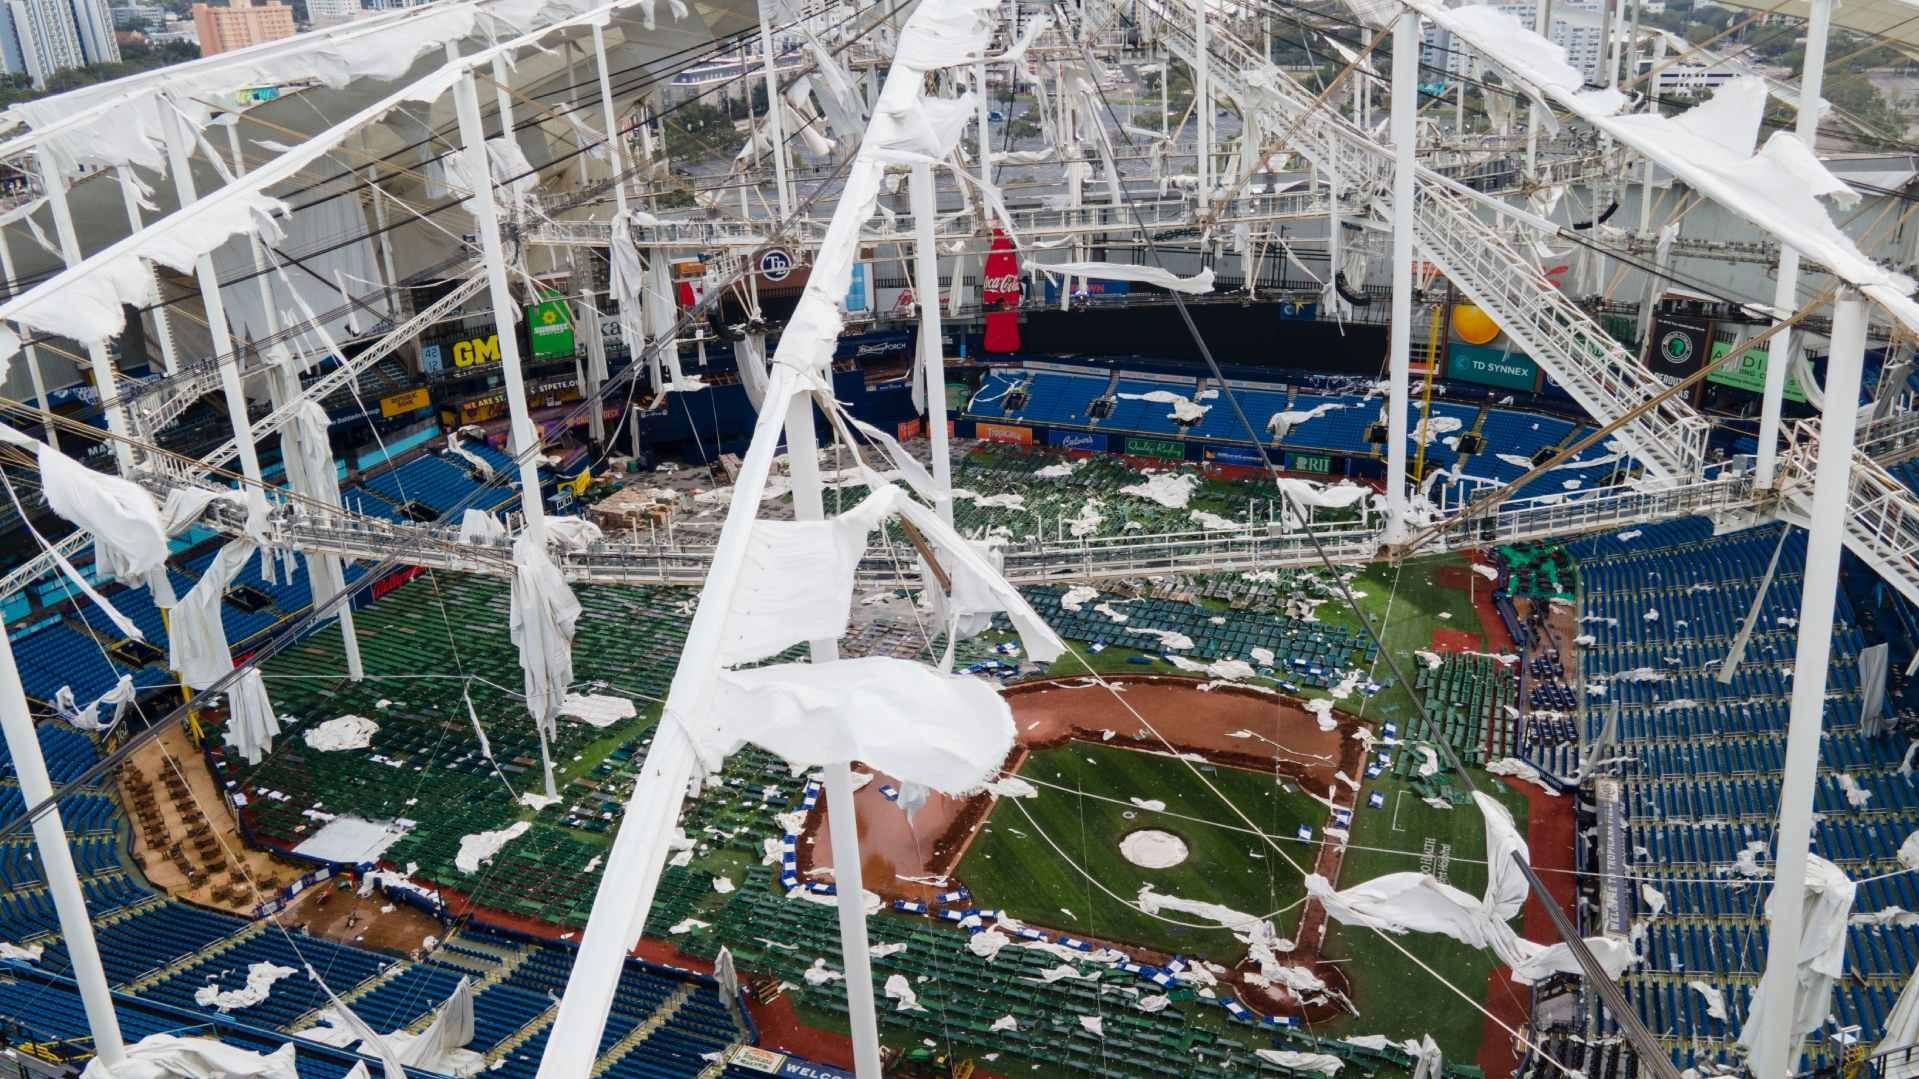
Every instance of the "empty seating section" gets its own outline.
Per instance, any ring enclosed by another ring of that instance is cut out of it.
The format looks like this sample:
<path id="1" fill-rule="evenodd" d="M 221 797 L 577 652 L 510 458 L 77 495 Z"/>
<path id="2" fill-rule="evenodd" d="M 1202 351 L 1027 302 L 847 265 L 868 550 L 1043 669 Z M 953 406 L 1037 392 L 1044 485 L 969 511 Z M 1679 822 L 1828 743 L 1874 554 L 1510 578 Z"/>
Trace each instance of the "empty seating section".
<path id="1" fill-rule="evenodd" d="M 1110 413 L 1099 426 L 1123 430 L 1178 436 L 1186 430 L 1172 418 L 1174 404 L 1164 401 L 1143 399 L 1148 395 L 1159 393 L 1172 393 L 1191 400 L 1197 390 L 1192 378 L 1163 380 L 1121 376 L 1117 381 L 1114 393 L 1115 399 Z"/>
<path id="2" fill-rule="evenodd" d="M 393 958 L 297 933 L 289 940 L 279 928 L 269 925 L 229 948 L 217 950 L 138 992 L 142 997 L 186 1008 L 196 1007 L 195 994 L 207 986 L 226 991 L 245 987 L 250 969 L 256 962 L 294 969 L 295 973 L 275 983 L 265 1000 L 232 1010 L 232 1016 L 250 1024 L 285 1029 L 313 1010 L 329 1005 L 324 988 L 304 973 L 309 963 L 336 993 L 345 993 L 395 962 Z"/>
<path id="3" fill-rule="evenodd" d="M 1804 532 L 1771 526 L 1715 537 L 1709 522 L 1685 519 L 1569 542 L 1583 590 L 1580 631 L 1591 636 L 1581 656 L 1588 697 L 1583 732 L 1592 756 L 1614 760 L 1621 783 L 1632 900 L 1645 929 L 1640 963 L 1624 978 L 1635 1010 L 1681 1066 L 1724 1057 L 1724 1042 L 1741 1027 L 1766 959 L 1765 877 L 1771 872 L 1805 548 Z M 1891 876 L 1899 845 L 1919 827 L 1919 790 L 1900 767 L 1907 739 L 1863 735 L 1856 659 L 1865 642 L 1842 591 L 1838 603 L 1815 796 L 1813 850 L 1861 882 L 1853 913 L 1915 908 L 1919 887 L 1909 874 Z M 1919 961 L 1919 927 L 1855 923 L 1848 932 L 1846 973 L 1835 986 L 1828 1023 L 1806 1043 L 1816 1059 L 1831 1063 L 1836 1029 L 1856 1025 L 1865 1044 L 1877 1042 L 1896 994 Z M 1716 678 L 1777 548 L 1780 560 L 1736 674 L 1725 684 Z M 1724 993 L 1727 1019 L 1712 1018 L 1694 980 Z M 1611 1038 L 1617 1027 L 1602 1019 L 1588 1033 Z"/>
<path id="4" fill-rule="evenodd" d="M 1176 654 L 1203 659 L 1242 659 L 1271 669 L 1280 680 L 1322 688 L 1337 684 L 1348 670 L 1370 663 L 1378 651 L 1363 631 L 1259 611 L 1217 611 L 1187 602 L 1153 598 L 1106 595 L 1079 603 L 1074 611 L 1062 605 L 1065 590 L 1055 586 L 1034 586 L 1022 590 L 1034 610 L 1063 636 L 1084 641 L 1156 653 L 1163 651 L 1161 632 L 1185 635 L 1193 643 Z M 1273 653 L 1271 664 L 1260 663 L 1255 656 L 1255 648 Z"/>
<path id="5" fill-rule="evenodd" d="M 503 481 L 477 496 L 477 500 L 469 501 L 480 489 L 483 481 L 475 479 L 465 462 L 428 453 L 398 466 L 368 477 L 363 483 L 367 489 L 396 506 L 418 503 L 427 507 L 436 515 L 445 514 L 456 506 L 477 508 L 491 511 L 516 500 L 517 496 Z M 496 460 L 503 462 L 505 455 L 496 455 Z"/>
<path id="6" fill-rule="evenodd" d="M 1209 407 L 1204 416 L 1188 430 L 1189 436 L 1220 440 L 1246 442 L 1249 437 L 1243 424 L 1223 395 L 1206 396 L 1217 391 L 1217 384 L 1209 381 L 1206 389 L 1202 389 L 1197 403 Z M 1235 385 L 1234 395 L 1259 441 L 1269 441 L 1271 432 L 1270 419 L 1290 408 L 1290 394 L 1273 388 L 1259 389 Z"/>
<path id="7" fill-rule="evenodd" d="M 1486 655 L 1445 655 L 1436 668 L 1422 662 L 1414 675 L 1415 687 L 1423 693 L 1427 712 L 1438 729 L 1428 730 L 1415 718 L 1410 733 L 1413 738 L 1447 741 L 1466 762 L 1477 763 L 1516 755 L 1516 732 L 1506 712 L 1517 702 L 1517 683 L 1509 667 Z M 1409 768 L 1415 763 L 1413 754 L 1401 754 L 1395 766 Z"/>

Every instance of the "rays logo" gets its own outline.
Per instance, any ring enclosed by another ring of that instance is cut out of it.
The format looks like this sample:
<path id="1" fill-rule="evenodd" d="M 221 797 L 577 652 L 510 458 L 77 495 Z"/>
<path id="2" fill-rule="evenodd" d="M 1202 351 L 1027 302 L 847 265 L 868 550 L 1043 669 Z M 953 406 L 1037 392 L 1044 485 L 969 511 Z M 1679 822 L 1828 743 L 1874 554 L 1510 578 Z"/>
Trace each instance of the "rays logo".
<path id="1" fill-rule="evenodd" d="M 1668 364 L 1677 365 L 1686 363 L 1693 357 L 1695 347 L 1691 337 L 1682 331 L 1670 331 L 1661 338 L 1659 347 L 1662 357 Z"/>

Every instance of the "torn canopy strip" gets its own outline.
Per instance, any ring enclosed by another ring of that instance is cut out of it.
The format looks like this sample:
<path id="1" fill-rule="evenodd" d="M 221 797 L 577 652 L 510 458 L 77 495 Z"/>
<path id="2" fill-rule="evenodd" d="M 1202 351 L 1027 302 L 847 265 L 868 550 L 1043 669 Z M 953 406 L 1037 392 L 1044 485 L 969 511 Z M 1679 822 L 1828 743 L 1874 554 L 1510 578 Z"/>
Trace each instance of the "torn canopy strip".
<path id="1" fill-rule="evenodd" d="M 1795 1070 L 1799 1039 L 1821 1026 L 1829 1012 L 1834 981 L 1844 974 L 1849 918 L 1858 887 L 1832 862 L 1815 855 L 1808 855 L 1805 891 L 1798 899 L 1804 906 L 1797 967 L 1789 984 L 1763 977 L 1748 1007 L 1746 1022 L 1738 1042 L 1754 1055 L 1747 1061 L 1754 1075 L 1783 1075 Z M 1758 1051 L 1764 1047 L 1759 1032 L 1777 1023 L 1791 1023 L 1792 1059 L 1777 1061 L 1763 1058 Z M 1775 890 L 1767 897 L 1766 912 L 1769 924 L 1776 916 L 1775 904 L 1787 898 L 1781 890 Z"/>
<path id="2" fill-rule="evenodd" d="M 524 533 L 514 542 L 514 571 L 510 591 L 510 637 L 520 652 L 528 710 L 547 736 L 551 738 L 573 672 L 571 647 L 582 608 L 544 547 L 529 533 Z"/>
<path id="3" fill-rule="evenodd" d="M 709 711 L 717 720 L 690 729 L 703 758 L 713 768 L 746 743 L 754 743 L 795 765 L 820 766 L 857 760 L 898 779 L 955 795 L 972 791 L 996 774 L 1012 747 L 1013 725 L 1009 706 L 993 686 L 978 678 L 943 674 L 914 661 L 883 657 L 865 657 L 822 663 L 794 663 L 719 673 Z"/>
<path id="4" fill-rule="evenodd" d="M 1036 268 L 1046 272 L 1093 279 L 1126 281 L 1148 284 L 1183 293 L 1197 295 L 1210 293 L 1214 286 L 1214 273 L 1209 267 L 1191 278 L 1183 278 L 1164 268 L 1121 263 L 1101 262 L 1038 263 Z"/>
<path id="5" fill-rule="evenodd" d="M 1516 75 L 1528 91 L 1569 109 L 1706 196 L 1758 226 L 1869 295 L 1909 329 L 1919 330 L 1919 304 L 1910 299 L 1914 281 L 1875 264 L 1835 225 L 1819 197 L 1832 196 L 1845 205 L 1858 197 L 1827 169 L 1791 131 L 1775 131 L 1758 154 L 1740 153 L 1734 141 L 1743 137 L 1750 124 L 1727 125 L 1724 120 L 1763 108 L 1767 89 L 1762 80 L 1744 76 L 1722 85 L 1710 101 L 1674 118 L 1653 112 L 1618 114 L 1625 100 L 1616 90 L 1584 91 L 1582 76 L 1566 62 L 1564 49 L 1521 25 L 1512 14 L 1490 6 L 1444 8 L 1427 0 L 1408 0 L 1412 7 Z"/>
<path id="6" fill-rule="evenodd" d="M 1520 938 L 1508 922 L 1520 912 L 1528 893 L 1528 882 L 1513 857 L 1528 858 L 1528 849 L 1505 808 L 1486 794 L 1475 792 L 1474 799 L 1485 818 L 1489 883 L 1482 898 L 1475 898 L 1422 872 L 1391 873 L 1336 892 L 1325 877 L 1314 872 L 1306 878 L 1307 894 L 1321 902 L 1329 917 L 1343 924 L 1364 926 L 1391 933 L 1437 933 L 1482 950 L 1489 949 L 1511 968 L 1513 979 L 1529 985 L 1557 973 L 1580 973 L 1581 969 L 1567 944 L 1544 945 Z M 1616 978 L 1633 960 L 1630 942 L 1590 937 L 1585 943 L 1608 973 Z"/>

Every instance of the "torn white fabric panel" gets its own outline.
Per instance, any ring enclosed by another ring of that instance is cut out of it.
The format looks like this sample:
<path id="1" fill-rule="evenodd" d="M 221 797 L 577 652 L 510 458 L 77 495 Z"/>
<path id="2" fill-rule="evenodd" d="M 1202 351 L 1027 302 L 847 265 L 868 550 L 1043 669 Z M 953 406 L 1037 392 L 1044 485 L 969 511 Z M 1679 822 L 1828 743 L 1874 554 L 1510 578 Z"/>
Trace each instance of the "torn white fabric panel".
<path id="1" fill-rule="evenodd" d="M 582 552 L 590 550 L 593 545 L 604 540 L 604 533 L 597 524 L 584 516 L 547 516 L 545 523 L 547 537 L 552 545 L 566 552 Z"/>
<path id="2" fill-rule="evenodd" d="M 489 543 L 507 538 L 507 530 L 504 523 L 486 511 L 472 508 L 464 510 L 458 539 L 459 543 Z"/>
<path id="3" fill-rule="evenodd" d="M 466 462 L 471 469 L 484 479 L 491 479 L 495 473 L 492 464 L 466 447 L 463 440 L 470 437 L 485 440 L 485 429 L 475 426 L 458 427 L 448 433 L 446 444 L 447 453 Z"/>
<path id="4" fill-rule="evenodd" d="M 267 693 L 261 674 L 257 669 L 249 668 L 241 673 L 227 691 L 229 717 L 227 739 L 249 764 L 257 765 L 271 749 L 273 738 L 280 733 L 280 724 Z"/>
<path id="5" fill-rule="evenodd" d="M 283 439 L 283 454 L 287 436 L 292 438 L 309 487 L 308 494 L 329 506 L 338 507 L 342 505 L 338 471 L 330 449 L 329 437 L 330 421 L 319 401 L 305 400 L 297 406 Z"/>
<path id="6" fill-rule="evenodd" d="M 1127 281 L 1153 285 L 1173 291 L 1190 294 L 1208 294 L 1214 289 L 1214 275 L 1209 267 L 1193 277 L 1183 278 L 1162 267 L 1106 262 L 1064 262 L 1039 264 L 1038 268 L 1046 272 L 1094 279 Z"/>
<path id="7" fill-rule="evenodd" d="M 120 674 L 115 686 L 83 708 L 77 706 L 72 688 L 64 685 L 57 690 L 52 705 L 56 713 L 77 730 L 97 732 L 111 729 L 121 721 L 128 707 L 137 696 L 131 674 Z M 113 704 L 112 719 L 103 722 L 97 717 L 102 704 Z"/>
<path id="8" fill-rule="evenodd" d="M 1272 1049 L 1257 1049 L 1255 1054 L 1262 1060 L 1297 1073 L 1325 1075 L 1336 1075 L 1343 1066 L 1343 1061 L 1338 1057 L 1328 1054 Z"/>
<path id="9" fill-rule="evenodd" d="M 1882 1055 L 1919 1043 L 1919 970 L 1910 975 L 1886 1021 L 1884 1036 L 1876 1048 L 1875 1055 Z M 1901 1057 L 1888 1057 L 1882 1065 L 1882 1079 L 1919 1079 L 1919 1053 L 1909 1053 Z"/>
<path id="10" fill-rule="evenodd" d="M 1365 926 L 1392 933 L 1421 932 L 1441 934 L 1476 948 L 1490 950 L 1511 968 L 1514 980 L 1528 985 L 1552 974 L 1574 972 L 1581 969 L 1564 943 L 1548 946 L 1525 940 L 1507 923 L 1521 911 L 1529 886 L 1514 857 L 1528 858 L 1528 851 L 1508 811 L 1488 795 L 1474 792 L 1486 826 L 1488 881 L 1484 896 L 1476 898 L 1423 872 L 1389 873 L 1338 892 L 1317 872 L 1306 877 L 1307 894 L 1320 901 L 1330 917 L 1344 924 Z M 1602 966 L 1615 976 L 1633 962 L 1630 942 L 1588 937 L 1586 943 Z"/>
<path id="11" fill-rule="evenodd" d="M 474 1004 L 470 978 L 463 977 L 425 1030 L 395 1046 L 394 1053 L 404 1065 L 447 1075 L 468 1074 L 459 1069 L 459 1052 L 473 1039 L 475 1032 Z M 401 1037 L 399 1031 L 385 1036 L 390 1043 Z"/>
<path id="12" fill-rule="evenodd" d="M 937 555 L 953 583 L 952 593 L 943 600 L 945 614 L 965 616 L 995 611 L 1005 613 L 1018 634 L 1027 656 L 1038 663 L 1050 663 L 1065 652 L 1065 644 L 973 542 L 967 541 L 932 509 L 904 496 L 897 498 L 898 512 L 920 530 Z"/>
<path id="13" fill-rule="evenodd" d="M 644 297 L 647 280 L 646 267 L 632 234 L 634 226 L 630 216 L 619 216 L 612 222 L 609 252 L 609 288 L 618 306 L 617 315 L 623 340 L 634 356 L 646 340 L 645 330 Z"/>
<path id="14" fill-rule="evenodd" d="M 1708 1016 L 1723 1021 L 1728 1018 L 1724 992 L 1701 980 L 1690 980 L 1687 986 L 1701 995 L 1705 1003 Z"/>
<path id="15" fill-rule="evenodd" d="M 1618 114 L 1625 99 L 1616 91 L 1584 91 L 1583 77 L 1565 61 L 1565 50 L 1522 26 L 1512 14 L 1488 5 L 1444 8 L 1427 0 L 1412 0 L 1412 7 L 1516 75 L 1529 93 L 1544 93 L 1638 153 L 1648 157 L 1695 190 L 1756 225 L 1866 293 L 1910 329 L 1919 329 L 1919 304 L 1913 301 L 1914 280 L 1875 264 L 1833 221 L 1819 198 L 1834 195 L 1843 206 L 1858 196 L 1820 163 L 1808 147 L 1791 131 L 1776 131 L 1756 156 L 1737 152 L 1754 108 L 1763 109 L 1767 88 L 1761 79 L 1741 76 L 1720 86 L 1712 100 L 1695 108 L 1706 112 L 1668 117 L 1656 111 Z M 1714 126 L 1738 130 L 1715 138 L 1699 133 Z"/>
<path id="16" fill-rule="evenodd" d="M 1858 887 L 1836 865 L 1816 855 L 1808 855 L 1804 894 L 1790 897 L 1780 888 L 1770 893 L 1765 907 L 1769 923 L 1776 915 L 1776 903 L 1790 901 L 1803 903 L 1803 919 L 1798 954 L 1798 965 L 1790 981 L 1765 976 L 1751 1000 L 1738 1042 L 1749 1051 L 1748 1065 L 1756 1075 L 1779 1075 L 1791 1071 L 1797 1057 L 1799 1040 L 1822 1025 L 1830 1009 L 1833 984 L 1844 972 L 1848 919 Z M 1790 1025 L 1790 1059 L 1773 1060 L 1764 1051 L 1759 1032 L 1781 1023 Z"/>
<path id="17" fill-rule="evenodd" d="M 88 343 L 103 342 L 125 330 L 124 307 L 144 307 L 153 301 L 154 279 L 147 262 L 158 263 L 183 273 L 191 271 L 198 257 L 209 254 L 233 237 L 257 233 L 270 242 L 278 242 L 281 230 L 265 215 L 286 210 L 280 201 L 254 192 L 235 193 L 199 214 L 196 230 L 149 227 L 80 265 L 91 267 L 85 274 L 61 274 L 7 304 L 7 316 L 22 326 Z"/>
<path id="18" fill-rule="evenodd" d="M 514 570 L 510 591 L 510 637 L 519 650 L 529 712 L 550 738 L 553 734 L 556 719 L 573 676 L 571 647 L 582 608 L 545 549 L 526 533 L 514 542 Z"/>
<path id="19" fill-rule="evenodd" d="M 1327 485 L 1299 479 L 1282 477 L 1275 482 L 1282 497 L 1299 507 L 1343 509 L 1357 504 L 1372 493 L 1367 487 L 1349 482 Z"/>
<path id="20" fill-rule="evenodd" d="M 170 642 L 170 665 L 190 689 L 205 690 L 234 668 L 220 608 L 226 590 L 258 548 L 250 539 L 238 539 L 223 546 L 191 590 L 173 607 L 168 625 Z"/>
<path id="21" fill-rule="evenodd" d="M 902 781 L 916 783 L 953 795 L 974 791 L 997 772 L 1013 742 L 1011 710 L 994 687 L 976 678 L 942 674 L 912 661 L 875 656 L 821 663 L 794 663 L 718 673 L 704 722 L 678 717 L 711 769 L 716 769 L 726 757 L 750 741 L 795 765 L 818 766 L 857 760 Z"/>
<path id="22" fill-rule="evenodd" d="M 901 500 L 895 488 L 883 487 L 840 516 L 820 521 L 753 520 L 744 560 L 725 627 L 719 662 L 729 666 L 768 658 L 804 641 L 837 639 L 846 633 L 858 563 L 867 550 L 867 536 Z"/>
<path id="23" fill-rule="evenodd" d="M 106 580 L 137 577 L 162 565 L 168 554 L 167 536 L 155 500 L 144 488 L 125 479 L 94 471 L 49 445 L 0 424 L 0 440 L 34 452 L 41 474 L 42 492 L 50 508 L 58 515 L 94 536 L 98 572 Z"/>
<path id="24" fill-rule="evenodd" d="M 223 1042 L 200 1038 L 186 1038 L 163 1033 L 151 1035 L 125 1047 L 126 1059 L 117 1066 L 109 1066 L 96 1055 L 82 1073 L 83 1079 L 298 1079 L 295 1063 L 295 1045 L 289 1041 L 270 1054 L 259 1054 Z"/>
<path id="25" fill-rule="evenodd" d="M 251 1007 L 268 998 L 275 983 L 298 972 L 294 968 L 261 961 L 249 965 L 246 981 L 239 989 L 223 990 L 213 983 L 201 986 L 194 993 L 194 1002 L 203 1007 L 211 1007 L 223 1013 Z"/>
<path id="26" fill-rule="evenodd" d="M 756 412 L 762 405 L 769 380 L 765 348 L 765 335 L 761 333 L 748 333 L 739 341 L 735 343 L 735 356 L 742 387 Z"/>
<path id="27" fill-rule="evenodd" d="M 309 978 L 318 983 L 330 1002 L 330 1006 L 322 1015 L 335 1028 L 344 1027 L 348 1036 L 329 1043 L 344 1045 L 358 1039 L 360 1052 L 380 1059 L 384 1070 L 384 1079 L 406 1079 L 405 1066 L 381 1036 L 376 1032 L 343 1001 L 308 962 L 306 969 Z M 364 879 L 362 889 L 368 887 Z"/>

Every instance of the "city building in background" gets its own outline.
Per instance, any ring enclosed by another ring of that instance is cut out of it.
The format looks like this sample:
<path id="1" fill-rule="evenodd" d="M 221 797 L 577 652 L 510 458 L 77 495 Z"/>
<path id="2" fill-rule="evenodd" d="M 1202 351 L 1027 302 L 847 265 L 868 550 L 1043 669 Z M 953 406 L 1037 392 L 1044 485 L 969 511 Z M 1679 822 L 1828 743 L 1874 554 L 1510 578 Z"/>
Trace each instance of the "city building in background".
<path id="1" fill-rule="evenodd" d="M 44 86 L 48 78 L 58 71 L 120 60 L 120 53 L 114 35 L 114 19 L 104 0 L 8 0 L 0 6 L 0 66 L 9 74 L 27 76 L 35 87 Z"/>
<path id="2" fill-rule="evenodd" d="M 202 55 L 212 55 L 289 37 L 295 33 L 292 8 L 282 3 L 258 3 L 242 0 L 230 6 L 216 6 L 203 3 L 194 4 L 192 10 Z"/>

